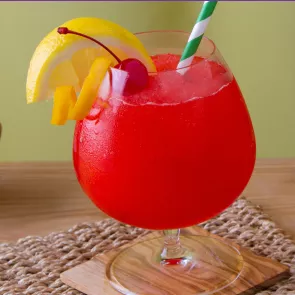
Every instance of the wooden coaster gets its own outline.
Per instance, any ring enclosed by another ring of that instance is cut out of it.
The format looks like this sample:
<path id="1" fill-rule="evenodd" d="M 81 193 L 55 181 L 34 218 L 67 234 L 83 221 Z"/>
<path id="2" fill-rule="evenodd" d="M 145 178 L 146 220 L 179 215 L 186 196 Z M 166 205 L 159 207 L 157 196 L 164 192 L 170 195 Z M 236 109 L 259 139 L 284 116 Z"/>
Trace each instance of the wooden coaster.
<path id="1" fill-rule="evenodd" d="M 223 295 L 240 295 L 253 294 L 274 284 L 280 280 L 290 276 L 288 267 L 268 258 L 258 256 L 246 249 L 237 245 L 233 242 L 212 234 L 201 228 L 197 227 L 186 229 L 183 233 L 185 235 L 189 234 L 213 237 L 231 245 L 238 249 L 243 257 L 244 265 L 242 272 L 238 279 L 228 287 L 214 294 Z M 141 240 L 137 239 L 124 246 L 100 255 L 95 256 L 94 258 L 71 269 L 61 274 L 61 280 L 66 284 L 88 295 L 117 295 L 122 294 L 111 287 L 105 273 L 106 267 L 122 249 L 125 249 L 135 243 L 137 243 Z M 142 238 L 145 240 L 159 237 L 160 233 L 152 233 Z M 142 288 L 142 294 L 153 294 L 147 291 L 146 286 Z M 164 291 L 156 294 L 175 294 Z M 172 284 L 175 277 L 170 280 Z M 138 276 L 138 272 L 133 274 Z M 126 277 L 130 276 L 130 272 L 127 276 Z M 135 282 L 138 286 L 138 281 Z M 153 274 L 149 274 L 151 277 Z"/>

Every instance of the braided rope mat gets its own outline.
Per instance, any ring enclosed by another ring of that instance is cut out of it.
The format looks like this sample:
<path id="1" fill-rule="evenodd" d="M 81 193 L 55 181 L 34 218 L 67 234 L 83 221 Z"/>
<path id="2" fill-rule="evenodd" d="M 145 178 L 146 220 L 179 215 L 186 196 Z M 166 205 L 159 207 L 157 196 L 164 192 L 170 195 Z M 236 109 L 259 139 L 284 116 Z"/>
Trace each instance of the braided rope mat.
<path id="1" fill-rule="evenodd" d="M 21 239 L 16 243 L 0 244 L 0 295 L 47 295 L 51 294 L 76 295 L 83 294 L 62 283 L 59 277 L 62 272 L 79 264 L 91 258 L 95 255 L 127 243 L 140 235 L 145 235 L 147 231 L 123 225 L 111 219 L 107 219 L 96 223 L 85 223 L 77 225 L 64 232 L 52 233 L 45 237 L 28 237 Z M 279 283 L 265 291 L 258 293 L 260 295 L 295 295 L 295 245 L 261 210 L 243 197 L 236 201 L 233 205 L 217 217 L 201 225 L 207 230 L 215 234 L 234 240 L 239 244 L 252 250 L 257 254 L 275 259 L 291 267 L 292 277 Z"/>

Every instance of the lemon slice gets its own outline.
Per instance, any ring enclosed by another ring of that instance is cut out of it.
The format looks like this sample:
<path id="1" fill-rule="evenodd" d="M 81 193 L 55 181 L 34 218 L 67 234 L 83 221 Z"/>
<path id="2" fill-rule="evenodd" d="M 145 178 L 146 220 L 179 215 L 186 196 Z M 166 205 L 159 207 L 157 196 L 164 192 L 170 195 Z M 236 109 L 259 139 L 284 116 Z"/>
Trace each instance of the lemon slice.
<path id="1" fill-rule="evenodd" d="M 59 35 L 56 28 L 43 39 L 36 49 L 31 60 L 26 83 L 27 103 L 32 103 L 51 98 L 56 88 L 67 85 L 74 87 L 75 91 L 79 92 L 89 72 L 91 66 L 96 58 L 100 56 L 104 56 L 114 61 L 113 57 L 102 48 L 95 43 L 75 35 Z M 142 44 L 136 36 L 117 24 L 106 20 L 95 18 L 77 18 L 64 23 L 62 26 L 87 35 L 98 40 L 114 52 L 120 59 L 135 58 L 141 61 L 147 67 L 148 71 L 155 71 L 154 65 L 150 57 Z"/>
<path id="2" fill-rule="evenodd" d="M 101 84 L 112 62 L 109 58 L 103 57 L 98 57 L 94 62 L 91 67 L 88 75 L 85 80 L 78 98 L 78 100 L 73 86 L 63 86 L 57 87 L 54 96 L 54 101 L 52 115 L 51 124 L 56 125 L 64 125 L 68 119 L 73 120 L 81 120 L 85 118 L 90 110 L 97 96 L 98 91 Z"/>
<path id="3" fill-rule="evenodd" d="M 68 119 L 69 112 L 72 110 L 76 102 L 76 94 L 73 86 L 61 86 L 56 88 L 56 90 L 54 94 L 54 101 L 52 115 L 51 124 L 56 125 L 64 125 Z"/>
<path id="4" fill-rule="evenodd" d="M 83 85 L 80 93 L 76 103 L 69 113 L 69 119 L 80 120 L 84 119 L 89 112 L 97 96 L 98 90 L 112 62 L 109 58 L 103 57 L 98 57 L 94 62 L 90 69 L 89 74 L 86 78 Z"/>

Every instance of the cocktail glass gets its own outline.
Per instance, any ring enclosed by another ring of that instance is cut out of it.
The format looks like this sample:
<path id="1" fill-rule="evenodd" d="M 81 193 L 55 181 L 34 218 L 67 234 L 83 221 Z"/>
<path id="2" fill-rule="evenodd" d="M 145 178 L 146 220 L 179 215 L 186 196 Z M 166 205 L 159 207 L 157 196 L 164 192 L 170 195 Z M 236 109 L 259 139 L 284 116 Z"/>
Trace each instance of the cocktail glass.
<path id="1" fill-rule="evenodd" d="M 255 138 L 251 121 L 243 96 L 233 75 L 213 42 L 204 37 L 199 47 L 193 64 L 180 73 L 175 70 L 178 60 L 189 36 L 186 32 L 172 31 L 155 31 L 136 34 L 157 64 L 158 72 L 149 74 L 149 85 L 144 91 L 128 96 L 123 95 L 126 73 L 117 69 L 113 69 L 103 83 L 96 103 L 87 117 L 77 123 L 74 136 L 73 155 L 75 171 L 82 188 L 98 208 L 113 218 L 130 225 L 153 230 L 163 230 L 164 236 L 142 241 L 121 251 L 107 267 L 106 274 L 112 286 L 123 294 L 210 294 L 226 288 L 238 278 L 243 268 L 243 259 L 238 250 L 224 241 L 207 236 L 180 235 L 180 229 L 198 224 L 217 215 L 233 203 L 247 185 L 254 167 L 256 149 Z"/>

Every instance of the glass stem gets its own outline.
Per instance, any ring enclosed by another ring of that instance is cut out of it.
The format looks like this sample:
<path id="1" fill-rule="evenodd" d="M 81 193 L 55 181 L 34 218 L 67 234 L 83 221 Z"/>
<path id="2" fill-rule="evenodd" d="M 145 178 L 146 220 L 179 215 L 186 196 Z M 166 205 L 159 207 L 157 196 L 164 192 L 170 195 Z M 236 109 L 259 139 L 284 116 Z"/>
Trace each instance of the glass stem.
<path id="1" fill-rule="evenodd" d="M 177 264 L 178 260 L 182 260 L 184 256 L 186 251 L 185 250 L 182 246 L 180 240 L 180 229 L 176 229 L 174 230 L 165 230 L 163 231 L 164 235 L 164 246 L 161 253 L 161 260 L 163 264 Z"/>

